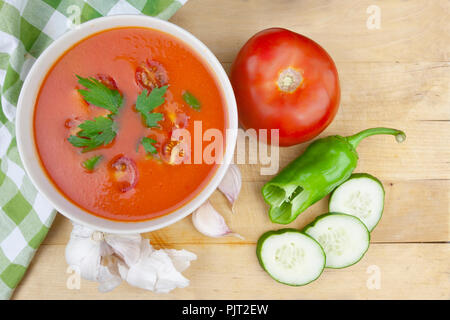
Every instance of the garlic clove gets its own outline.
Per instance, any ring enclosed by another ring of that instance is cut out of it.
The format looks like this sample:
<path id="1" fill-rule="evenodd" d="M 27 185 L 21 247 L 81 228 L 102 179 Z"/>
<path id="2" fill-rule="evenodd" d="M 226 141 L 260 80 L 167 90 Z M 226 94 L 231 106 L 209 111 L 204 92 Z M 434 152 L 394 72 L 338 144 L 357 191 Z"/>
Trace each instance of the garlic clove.
<path id="1" fill-rule="evenodd" d="M 106 234 L 105 239 L 106 243 L 111 247 L 114 253 L 115 253 L 125 261 L 125 263 L 129 265 L 134 264 L 139 260 L 141 248 L 141 238 L 140 234 L 119 235 L 113 234 Z"/>
<path id="2" fill-rule="evenodd" d="M 101 264 L 99 268 L 96 281 L 99 283 L 98 290 L 103 293 L 111 291 L 122 283 L 122 279 L 121 275 L 119 271 L 119 266 L 122 265 L 126 266 L 121 258 L 114 255 L 109 255 L 101 258 Z"/>
<path id="3" fill-rule="evenodd" d="M 150 243 L 150 240 L 148 239 L 142 239 L 141 242 L 141 252 L 140 257 L 145 257 L 150 255 L 154 250 Z"/>
<path id="4" fill-rule="evenodd" d="M 99 283 L 98 290 L 103 293 L 111 291 L 121 284 L 122 280 L 120 276 L 118 276 L 111 274 L 107 268 L 103 267 L 100 270 L 100 274 L 98 280 L 97 280 Z"/>
<path id="5" fill-rule="evenodd" d="M 92 241 L 88 238 L 83 238 L 71 237 L 66 247 L 65 254 L 68 265 L 73 266 L 79 266 L 86 255 L 86 253 L 90 252 L 95 249 L 96 246 L 99 246 L 99 244 Z"/>
<path id="6" fill-rule="evenodd" d="M 141 261 L 136 264 L 130 267 L 125 278 L 126 282 L 133 286 L 152 291 L 154 291 L 156 282 L 157 280 L 157 276 L 156 271 L 153 266 Z"/>
<path id="7" fill-rule="evenodd" d="M 240 171 L 237 165 L 231 163 L 224 177 L 218 187 L 219 190 L 223 193 L 230 203 L 233 211 L 235 201 L 236 201 L 240 192 L 242 184 L 242 179 Z"/>
<path id="8" fill-rule="evenodd" d="M 169 254 L 164 250 L 154 250 L 150 244 L 148 239 L 142 239 L 141 246 L 141 254 L 139 260 L 136 264 L 130 266 L 128 270 L 124 267 L 119 265 L 118 269 L 123 278 L 131 285 L 144 289 L 160 293 L 166 293 L 176 288 L 181 288 L 185 287 L 189 284 L 189 280 L 184 277 L 176 268 Z M 195 255 L 185 250 L 180 250 L 177 255 L 177 259 L 185 261 L 196 257 Z M 172 257 L 177 253 L 171 252 Z M 175 251 L 179 250 L 169 249 Z"/>
<path id="9" fill-rule="evenodd" d="M 148 239 L 141 239 L 141 243 L 140 247 L 141 249 L 140 256 L 137 262 L 133 265 L 129 265 L 129 269 L 127 270 L 125 279 L 130 285 L 138 287 L 147 290 L 154 291 L 157 279 L 157 273 L 155 267 L 149 262 L 147 258 L 153 253 L 153 249 L 150 244 Z M 121 274 L 125 274 L 124 273 L 122 268 Z"/>
<path id="10" fill-rule="evenodd" d="M 230 235 L 243 239 L 239 234 L 233 233 L 227 225 L 224 219 L 214 208 L 209 201 L 207 201 L 199 207 L 192 215 L 192 220 L 195 227 L 199 232 L 207 236 L 212 237 L 220 237 Z"/>
<path id="11" fill-rule="evenodd" d="M 100 268 L 101 256 L 101 244 L 96 245 L 98 246 L 93 246 L 90 251 L 85 252 L 85 255 L 77 266 L 79 267 L 81 277 L 87 280 L 93 281 L 97 281 L 97 276 Z M 87 240 L 79 240 L 82 241 L 89 241 Z"/>
<path id="12" fill-rule="evenodd" d="M 172 261 L 172 262 L 174 266 L 177 271 L 182 272 L 187 269 L 190 265 L 190 262 L 197 259 L 197 256 L 193 253 L 183 249 L 182 250 L 170 249 L 164 249 L 164 250 L 168 255 Z"/>
<path id="13" fill-rule="evenodd" d="M 91 236 L 94 231 L 94 230 L 79 224 L 72 221 L 71 220 L 73 227 L 71 234 L 71 238 L 74 237 L 87 238 L 91 237 Z"/>
<path id="14" fill-rule="evenodd" d="M 113 262 L 113 265 L 109 266 L 105 266 L 101 265 L 98 271 L 97 277 L 96 281 L 99 283 L 98 290 L 101 292 L 107 292 L 111 291 L 122 283 L 122 279 L 116 267 L 117 262 Z"/>
<path id="15" fill-rule="evenodd" d="M 155 285 L 155 292 L 160 293 L 167 293 L 176 288 L 183 288 L 189 286 L 189 280 L 182 275 L 175 267 L 172 261 L 167 253 L 163 250 L 155 250 L 150 256 L 145 259 L 154 266 L 157 273 L 157 281 Z"/>
<path id="16" fill-rule="evenodd" d="M 127 278 L 128 272 L 129 270 L 129 266 L 127 265 L 122 261 L 118 261 L 117 264 L 117 269 L 120 276 L 123 280 L 126 280 Z"/>

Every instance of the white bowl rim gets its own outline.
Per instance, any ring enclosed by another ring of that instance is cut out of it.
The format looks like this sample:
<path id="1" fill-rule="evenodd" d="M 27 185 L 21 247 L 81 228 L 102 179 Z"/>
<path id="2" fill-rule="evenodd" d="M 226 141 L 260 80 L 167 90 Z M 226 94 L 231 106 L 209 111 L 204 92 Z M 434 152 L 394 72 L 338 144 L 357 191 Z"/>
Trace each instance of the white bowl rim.
<path id="1" fill-rule="evenodd" d="M 237 137 L 238 120 L 236 103 L 233 91 L 227 75 L 220 63 L 208 47 L 190 33 L 170 22 L 156 18 L 140 15 L 115 15 L 95 19 L 82 24 L 77 28 L 66 33 L 49 45 L 34 63 L 25 80 L 18 101 L 16 115 L 16 133 L 18 150 L 26 172 L 34 185 L 42 196 L 46 197 L 56 210 L 71 220 L 75 222 L 100 231 L 112 233 L 142 233 L 156 230 L 177 222 L 190 214 L 208 199 L 217 187 L 224 176 L 232 160 Z M 33 122 L 35 103 L 40 87 L 48 72 L 58 58 L 79 41 L 99 32 L 120 27 L 141 27 L 154 29 L 170 34 L 188 45 L 195 53 L 199 55 L 214 74 L 225 101 L 227 120 L 225 152 L 222 161 L 209 181 L 197 195 L 181 207 L 170 213 L 154 219 L 135 222 L 129 222 L 115 221 L 99 217 L 84 210 L 67 199 L 55 186 L 43 169 L 34 140 Z"/>

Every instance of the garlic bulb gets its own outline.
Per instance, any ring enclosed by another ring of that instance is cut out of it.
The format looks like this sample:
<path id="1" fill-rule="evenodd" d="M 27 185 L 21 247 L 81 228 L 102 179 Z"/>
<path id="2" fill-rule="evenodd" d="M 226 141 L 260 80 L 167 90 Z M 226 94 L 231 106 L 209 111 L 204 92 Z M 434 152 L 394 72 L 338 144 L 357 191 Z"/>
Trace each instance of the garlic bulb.
<path id="1" fill-rule="evenodd" d="M 111 252 L 109 248 L 104 244 L 102 233 L 96 232 L 90 229 L 80 225 L 74 225 L 70 240 L 66 247 L 66 260 L 69 265 L 73 267 L 77 267 L 79 270 L 82 278 L 92 281 L 97 281 L 101 267 L 101 263 L 102 257 L 109 255 Z"/>
<path id="2" fill-rule="evenodd" d="M 235 201 L 236 201 L 240 192 L 242 184 L 242 179 L 240 171 L 237 165 L 231 163 L 224 177 L 218 187 L 219 190 L 223 193 L 230 203 L 233 211 Z"/>
<path id="3" fill-rule="evenodd" d="M 199 207 L 192 215 L 192 220 L 195 227 L 199 232 L 207 236 L 212 237 L 219 237 L 223 236 L 230 235 L 243 239 L 239 234 L 233 233 L 227 225 L 224 219 L 214 208 L 209 201 L 207 201 Z"/>
<path id="4" fill-rule="evenodd" d="M 165 249 L 154 250 L 148 239 L 144 239 L 138 234 L 120 235 L 98 232 L 77 224 L 73 223 L 74 227 L 69 242 L 66 247 L 66 257 L 67 263 L 78 270 L 82 278 L 99 283 L 99 291 L 104 292 L 112 290 L 125 280 L 131 285 L 157 292 L 166 293 L 178 287 L 182 288 L 187 286 L 190 282 L 180 272 L 189 267 L 191 261 L 196 259 L 196 255 L 186 250 Z"/>

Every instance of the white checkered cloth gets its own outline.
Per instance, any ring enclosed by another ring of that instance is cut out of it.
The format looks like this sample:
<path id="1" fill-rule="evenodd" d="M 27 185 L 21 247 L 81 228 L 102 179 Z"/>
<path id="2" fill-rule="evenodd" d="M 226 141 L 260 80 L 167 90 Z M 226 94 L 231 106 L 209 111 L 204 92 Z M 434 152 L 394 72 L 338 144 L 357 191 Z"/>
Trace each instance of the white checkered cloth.
<path id="1" fill-rule="evenodd" d="M 38 193 L 25 173 L 18 153 L 15 135 L 15 126 L 14 122 L 18 98 L 24 80 L 34 62 L 47 46 L 74 25 L 102 16 L 118 14 L 143 14 L 166 19 L 170 18 L 187 0 L 0 0 L 0 171 L 0 299 L 8 299 L 22 278 L 35 252 L 45 237 L 55 215 L 55 211 L 45 198 Z"/>

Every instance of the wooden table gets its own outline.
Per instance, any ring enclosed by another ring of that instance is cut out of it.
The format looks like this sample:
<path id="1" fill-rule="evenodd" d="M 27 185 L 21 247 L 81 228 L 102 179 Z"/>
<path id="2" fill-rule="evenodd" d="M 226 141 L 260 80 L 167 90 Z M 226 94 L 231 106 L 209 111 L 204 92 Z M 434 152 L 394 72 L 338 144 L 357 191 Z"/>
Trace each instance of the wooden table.
<path id="1" fill-rule="evenodd" d="M 341 106 L 336 119 L 322 135 L 340 134 L 347 135 L 368 127 L 385 126 L 403 129 L 407 134 L 407 141 L 399 146 L 392 137 L 379 136 L 367 139 L 358 148 L 360 159 L 356 172 L 369 172 L 382 180 L 386 190 L 386 203 L 383 218 L 373 233 L 369 251 L 358 264 L 343 270 L 326 270 L 318 281 L 304 287 L 288 287 L 275 282 L 259 267 L 255 254 L 255 242 L 263 232 L 280 227 L 269 222 L 266 207 L 260 195 L 260 188 L 269 177 L 259 175 L 259 165 L 241 165 L 243 188 L 235 209 L 237 213 L 232 214 L 223 196 L 216 192 L 210 199 L 234 230 L 245 236 L 245 240 L 230 238 L 215 239 L 204 237 L 195 230 L 189 217 L 167 228 L 147 235 L 156 247 L 185 248 L 196 253 L 199 257 L 184 274 L 192 281 L 188 288 L 175 290 L 169 294 L 159 295 L 123 284 L 108 294 L 98 293 L 96 284 L 82 280 L 80 290 L 70 290 L 65 286 L 68 276 L 64 253 L 71 229 L 71 223 L 59 214 L 13 298 L 18 299 L 325 299 L 418 299 L 450 299 L 450 272 L 449 222 L 450 206 L 450 61 L 450 6 L 449 1 L 403 0 L 322 1 L 242 0 L 191 0 L 170 20 L 191 32 L 212 49 L 227 70 L 239 49 L 251 35 L 267 27 L 280 26 L 305 34 L 324 46 L 337 63 L 342 87 Z M 327 198 L 305 211 L 291 226 L 300 228 L 327 209 Z M 381 29 L 367 29 L 366 22 L 370 15 L 366 10 L 370 5 L 378 5 L 381 10 Z M 280 166 L 285 165 L 305 149 L 305 144 L 280 150 Z M 380 276 L 380 287 L 374 286 L 371 280 L 378 271 Z"/>

